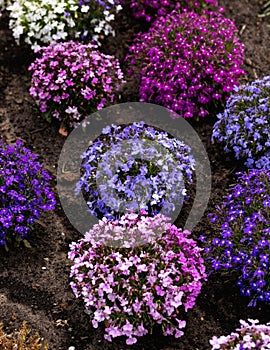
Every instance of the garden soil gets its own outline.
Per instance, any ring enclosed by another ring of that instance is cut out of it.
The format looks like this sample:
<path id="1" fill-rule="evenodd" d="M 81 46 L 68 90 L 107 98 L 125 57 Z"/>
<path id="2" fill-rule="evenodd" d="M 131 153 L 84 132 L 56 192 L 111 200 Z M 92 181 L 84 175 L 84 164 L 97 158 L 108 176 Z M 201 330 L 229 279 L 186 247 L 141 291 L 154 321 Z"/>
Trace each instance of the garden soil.
<path id="1" fill-rule="evenodd" d="M 117 338 L 111 343 L 104 341 L 102 327 L 94 329 L 85 313 L 82 301 L 75 298 L 69 285 L 70 262 L 67 257 L 70 243 L 79 239 L 81 235 L 72 227 L 65 215 L 58 200 L 56 211 L 45 214 L 36 224 L 29 238 L 30 247 L 14 246 L 8 252 L 0 249 L 0 322 L 3 322 L 5 331 L 10 332 L 17 329 L 25 319 L 33 332 L 38 331 L 54 350 L 67 350 L 72 346 L 77 350 L 118 350 L 123 349 L 202 350 L 210 349 L 209 340 L 213 335 L 226 335 L 239 326 L 239 319 L 257 318 L 262 322 L 270 321 L 270 306 L 259 304 L 254 308 L 248 306 L 249 299 L 241 296 L 235 284 L 236 275 L 212 274 L 197 300 L 196 306 L 184 316 L 187 322 L 184 336 L 179 339 L 162 336 L 161 330 L 157 327 L 152 334 L 139 339 L 137 343 L 131 347 L 126 345 L 124 338 Z M 28 93 L 31 77 L 27 68 L 35 57 L 27 45 L 16 45 L 8 26 L 8 17 L 6 12 L 0 20 L 0 136 L 10 144 L 19 138 L 38 155 L 46 170 L 50 172 L 54 179 L 53 184 L 56 192 L 56 176 L 58 157 L 66 138 L 59 133 L 59 124 L 49 124 L 41 118 L 33 100 Z M 270 29 L 267 25 L 267 19 L 257 18 L 263 6 L 258 0 L 228 0 L 220 3 L 225 7 L 227 16 L 235 21 L 242 41 L 245 45 L 245 61 L 244 68 L 248 75 L 241 80 L 244 83 L 270 74 Z M 235 181 L 234 172 L 243 169 L 242 164 L 235 161 L 232 155 L 224 155 L 221 147 L 211 143 L 211 131 L 216 118 L 216 112 L 198 122 L 191 122 L 206 147 L 210 159 L 212 172 L 212 192 L 206 213 L 193 231 L 193 237 L 197 238 L 201 234 L 210 235 L 214 232 L 206 216 L 226 193 L 226 189 Z M 115 21 L 116 37 L 105 39 L 102 49 L 105 53 L 114 54 L 120 59 L 122 67 L 126 68 L 123 59 L 136 32 L 147 29 L 142 21 L 136 22 L 127 10 Z M 131 79 L 122 92 L 118 102 L 131 102 L 138 101 L 138 86 Z M 65 180 L 70 181 L 69 174 L 65 172 Z"/>

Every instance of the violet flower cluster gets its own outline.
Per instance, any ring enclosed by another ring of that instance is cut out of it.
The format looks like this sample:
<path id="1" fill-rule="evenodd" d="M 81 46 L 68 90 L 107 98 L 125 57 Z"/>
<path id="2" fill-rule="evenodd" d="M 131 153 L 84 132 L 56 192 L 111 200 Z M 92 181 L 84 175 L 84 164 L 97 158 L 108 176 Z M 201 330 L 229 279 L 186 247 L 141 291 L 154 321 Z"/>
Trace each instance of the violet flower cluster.
<path id="1" fill-rule="evenodd" d="M 56 202 L 53 192 L 51 191 L 49 181 L 51 178 L 47 172 L 43 169 L 41 164 L 37 160 L 37 156 L 28 149 L 22 146 L 22 142 L 18 141 L 13 145 L 7 145 L 2 141 L 0 141 L 0 245 L 6 245 L 15 240 L 20 241 L 25 239 L 34 223 L 41 215 L 45 210 L 53 210 Z"/>
<path id="2" fill-rule="evenodd" d="M 236 158 L 245 160 L 245 165 L 249 168 L 263 168 L 270 169 L 270 76 L 265 76 L 264 78 L 256 80 L 250 84 L 234 88 L 234 92 L 227 101 L 225 111 L 218 115 L 218 120 L 214 126 L 213 130 L 212 139 L 217 140 L 223 144 L 225 152 L 233 151 Z"/>
<path id="3" fill-rule="evenodd" d="M 192 177 L 196 162 L 191 154 L 191 148 L 175 138 L 170 138 L 166 132 L 161 132 L 147 125 L 143 122 L 135 122 L 124 127 L 113 125 L 105 127 L 101 135 L 88 149 L 82 156 L 82 170 L 83 174 L 77 185 L 77 193 L 82 192 L 91 213 L 99 218 L 106 217 L 112 219 L 119 217 L 127 210 L 137 211 L 141 209 L 147 210 L 151 216 L 161 211 L 167 215 L 171 214 L 175 209 L 182 205 L 187 198 L 187 189 L 192 183 Z"/>
<path id="4" fill-rule="evenodd" d="M 241 320 L 240 321 L 241 326 L 229 335 L 225 336 L 218 337 L 214 336 L 210 341 L 211 346 L 212 346 L 211 350 L 215 350 L 219 349 L 224 350 L 236 350 L 253 349 L 268 350 L 270 347 L 270 323 L 264 324 L 259 324 L 259 320 L 248 319 L 248 322 Z"/>
<path id="5" fill-rule="evenodd" d="M 122 73 L 118 60 L 112 56 L 101 53 L 97 50 L 97 46 L 90 44 L 85 45 L 78 42 L 70 41 L 45 47 L 40 50 L 41 55 L 30 65 L 29 70 L 33 72 L 32 75 L 30 93 L 34 98 L 42 113 L 47 119 L 53 117 L 59 119 L 66 126 L 74 126 L 79 122 L 97 110 L 101 109 L 105 106 L 114 102 L 116 92 L 124 82 Z"/>
<path id="6" fill-rule="evenodd" d="M 140 80 L 140 100 L 154 103 L 165 106 L 186 118 L 205 116 L 208 112 L 208 104 L 225 97 L 237 83 L 238 79 L 244 72 L 241 68 L 244 57 L 244 47 L 236 35 L 236 28 L 234 22 L 219 13 L 213 12 L 208 12 L 201 16 L 193 12 L 180 13 L 174 11 L 165 17 L 161 17 L 155 21 L 148 33 L 139 33 L 135 39 L 134 45 L 130 47 L 130 53 L 125 57 L 130 67 L 128 74 L 138 76 Z"/>
<path id="7" fill-rule="evenodd" d="M 206 244 L 205 253 L 212 266 L 212 270 L 220 270 L 218 269 L 238 271 L 239 275 L 237 284 L 240 288 L 241 294 L 251 298 L 250 306 L 255 306 L 257 301 L 270 302 L 270 203 L 270 170 L 251 169 L 246 173 L 237 173 L 237 182 L 230 190 L 221 205 L 216 207 L 216 213 L 210 214 L 210 219 L 220 232 L 219 236 L 215 237 L 211 242 Z M 202 241 L 207 238 L 201 236 Z"/>
<path id="8" fill-rule="evenodd" d="M 218 6 L 218 0 L 173 0 L 131 0 L 130 6 L 132 10 L 133 14 L 135 18 L 145 18 L 145 20 L 149 22 L 156 18 L 156 17 L 163 16 L 167 14 L 176 9 L 182 11 L 187 10 L 189 11 L 200 12 L 204 9 L 209 8 L 214 9 L 218 9 L 223 13 L 224 9 Z"/>
<path id="9" fill-rule="evenodd" d="M 83 299 L 87 311 L 91 319 L 93 327 L 97 328 L 101 322 L 105 322 L 105 333 L 104 338 L 109 341 L 118 336 L 124 336 L 128 345 L 136 343 L 137 338 L 151 332 L 155 324 L 160 325 L 164 335 L 173 335 L 177 338 L 181 337 L 186 323 L 183 319 L 186 312 L 194 306 L 196 298 L 200 291 L 203 283 L 206 279 L 204 262 L 201 256 L 201 250 L 192 239 L 188 238 L 190 231 L 183 231 L 170 223 L 170 219 L 160 214 L 154 217 L 149 217 L 143 210 L 139 215 L 132 213 L 126 214 L 117 221 L 110 221 L 104 218 L 97 224 L 77 243 L 73 242 L 70 246 L 69 257 L 74 263 L 71 269 L 71 287 L 76 297 Z M 134 236 L 144 240 L 143 245 L 137 245 Z M 114 245 L 120 241 L 124 244 L 119 247 Z"/>

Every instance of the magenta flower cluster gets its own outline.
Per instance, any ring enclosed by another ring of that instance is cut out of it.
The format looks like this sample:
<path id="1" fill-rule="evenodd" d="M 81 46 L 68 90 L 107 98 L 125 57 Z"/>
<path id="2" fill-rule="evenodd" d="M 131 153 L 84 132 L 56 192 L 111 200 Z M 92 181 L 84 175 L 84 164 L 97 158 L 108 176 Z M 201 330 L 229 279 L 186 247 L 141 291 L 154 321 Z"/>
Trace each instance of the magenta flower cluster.
<path id="1" fill-rule="evenodd" d="M 245 159 L 245 165 L 249 168 L 265 168 L 270 169 L 270 76 L 266 76 L 261 79 L 258 79 L 249 84 L 243 85 L 239 87 L 235 87 L 234 92 L 229 98 L 226 104 L 226 107 L 223 113 L 218 114 L 218 120 L 215 124 L 213 130 L 212 139 L 221 142 L 224 146 L 225 153 L 232 151 L 235 155 L 236 159 Z"/>
<path id="2" fill-rule="evenodd" d="M 133 14 L 135 18 L 145 18 L 149 22 L 156 18 L 156 17 L 163 16 L 167 14 L 176 9 L 181 11 L 186 10 L 197 12 L 199 12 L 203 9 L 211 7 L 211 9 L 218 8 L 221 12 L 224 9 L 218 6 L 218 0 L 157 0 L 131 0 L 130 6 L 132 10 Z"/>
<path id="3" fill-rule="evenodd" d="M 202 117 L 208 114 L 208 104 L 226 97 L 238 82 L 238 78 L 245 72 L 241 68 L 244 58 L 244 47 L 236 35 L 237 30 L 233 21 L 216 12 L 207 12 L 202 15 L 191 12 L 180 13 L 175 11 L 155 21 L 148 33 L 139 33 L 135 39 L 134 45 L 130 47 L 130 52 L 125 59 L 130 67 L 128 74 L 132 76 L 138 75 L 140 82 L 140 100 L 162 105 L 178 113 L 185 118 L 194 117 Z"/>
<path id="4" fill-rule="evenodd" d="M 76 296 L 82 298 L 94 328 L 98 327 L 100 322 L 105 322 L 106 327 L 104 338 L 110 341 L 117 336 L 125 336 L 127 345 L 135 344 L 138 338 L 150 332 L 155 324 L 159 324 L 162 328 L 164 335 L 173 335 L 181 338 L 186 323 L 183 319 L 186 311 L 194 306 L 195 300 L 201 289 L 202 283 L 206 278 L 204 262 L 201 256 L 201 250 L 192 239 L 188 238 L 190 231 L 183 231 L 170 223 L 168 218 L 160 214 L 150 218 L 143 210 L 139 215 L 134 213 L 128 213 L 116 221 L 109 221 L 105 218 L 96 225 L 77 243 L 73 242 L 70 247 L 69 257 L 74 263 L 71 269 L 71 286 Z"/>
<path id="5" fill-rule="evenodd" d="M 211 346 L 212 346 L 211 350 L 215 350 L 219 349 L 223 350 L 236 349 L 242 350 L 247 349 L 255 349 L 266 350 L 270 348 L 270 323 L 263 324 L 259 324 L 259 320 L 248 319 L 248 322 L 241 320 L 240 321 L 241 326 L 229 335 L 220 337 L 214 336 L 210 341 Z"/>
<path id="6" fill-rule="evenodd" d="M 62 121 L 65 126 L 74 126 L 92 113 L 103 108 L 105 106 L 114 102 L 116 93 L 124 82 L 123 78 L 123 74 L 120 68 L 118 60 L 111 56 L 100 53 L 95 45 L 91 44 L 84 45 L 78 42 L 71 41 L 45 47 L 40 50 L 41 57 L 38 58 L 30 65 L 29 70 L 33 72 L 30 91 L 41 111 L 46 118 L 54 117 Z"/>
<path id="7" fill-rule="evenodd" d="M 208 260 L 211 264 L 213 270 L 217 270 L 221 269 L 238 271 L 239 276 L 237 284 L 239 286 L 241 294 L 251 298 L 250 306 L 255 306 L 257 301 L 270 302 L 270 223 L 270 170 L 260 170 L 254 169 L 244 173 L 237 173 L 237 183 L 232 187 L 222 203 L 216 209 L 215 213 L 210 214 L 210 219 L 220 233 L 219 235 L 206 244 L 205 252 Z M 201 236 L 202 241 L 207 237 Z"/>
<path id="8" fill-rule="evenodd" d="M 37 156 L 28 149 L 23 146 L 21 141 L 17 141 L 15 145 L 7 145 L 0 139 L 0 245 L 7 245 L 15 240 L 20 241 L 25 239 L 34 223 L 41 215 L 45 211 L 54 209 L 56 201 L 53 193 L 50 188 L 49 181 L 51 178 L 47 172 L 43 169 L 41 164 L 37 160 Z"/>

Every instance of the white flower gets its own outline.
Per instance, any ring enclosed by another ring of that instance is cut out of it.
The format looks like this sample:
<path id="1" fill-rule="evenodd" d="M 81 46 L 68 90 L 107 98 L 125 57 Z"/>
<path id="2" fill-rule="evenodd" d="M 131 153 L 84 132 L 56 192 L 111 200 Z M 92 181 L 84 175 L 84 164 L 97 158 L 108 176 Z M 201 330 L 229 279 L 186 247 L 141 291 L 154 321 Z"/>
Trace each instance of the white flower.
<path id="1" fill-rule="evenodd" d="M 89 10 L 90 9 L 88 5 L 83 5 L 81 8 L 81 12 L 83 13 L 87 13 Z"/>

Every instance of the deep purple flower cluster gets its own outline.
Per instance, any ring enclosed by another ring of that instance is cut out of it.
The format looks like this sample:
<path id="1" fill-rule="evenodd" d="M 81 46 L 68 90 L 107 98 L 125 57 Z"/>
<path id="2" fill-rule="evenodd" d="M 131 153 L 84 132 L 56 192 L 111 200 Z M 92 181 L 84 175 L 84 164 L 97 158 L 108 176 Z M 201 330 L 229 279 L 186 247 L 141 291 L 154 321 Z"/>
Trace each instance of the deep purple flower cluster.
<path id="1" fill-rule="evenodd" d="M 161 17 L 155 21 L 148 33 L 139 33 L 135 39 L 134 45 L 130 47 L 130 52 L 126 59 L 130 66 L 129 75 L 139 74 L 140 82 L 140 100 L 155 103 L 166 107 L 187 118 L 192 117 L 204 116 L 208 113 L 207 104 L 225 97 L 237 83 L 238 78 L 245 72 L 240 68 L 244 58 L 244 46 L 240 42 L 236 35 L 237 30 L 233 21 L 216 12 L 208 12 L 201 15 L 191 12 L 180 13 L 174 11 L 165 17 Z"/>
<path id="2" fill-rule="evenodd" d="M 241 327 L 237 329 L 228 336 L 224 336 L 218 337 L 214 336 L 210 341 L 211 347 L 212 345 L 212 350 L 221 349 L 221 350 L 238 349 L 255 349 L 266 350 L 270 348 L 270 323 L 264 324 L 258 324 L 259 322 L 258 320 L 248 319 L 248 322 L 240 320 Z"/>
<path id="3" fill-rule="evenodd" d="M 73 126 L 80 121 L 94 112 L 113 102 L 115 98 L 115 93 L 124 82 L 123 78 L 123 74 L 120 68 L 118 60 L 111 56 L 99 52 L 96 46 L 91 44 L 86 45 L 76 42 L 70 41 L 44 47 L 39 52 L 43 55 L 30 65 L 29 70 L 33 72 L 30 93 L 35 99 L 42 113 L 48 118 L 54 117 L 62 121 L 67 126 Z"/>
<path id="4" fill-rule="evenodd" d="M 217 116 L 219 119 L 214 126 L 212 138 L 216 139 L 224 144 L 224 148 L 225 152 L 234 151 L 236 159 L 245 158 L 245 165 L 250 168 L 263 168 L 270 169 L 270 75 L 263 78 L 256 80 L 250 84 L 234 88 L 235 92 L 231 95 L 227 102 L 225 111 Z"/>
<path id="5" fill-rule="evenodd" d="M 166 132 L 161 132 L 147 125 L 143 122 L 135 123 L 124 127 L 114 125 L 105 127 L 101 135 L 88 149 L 82 156 L 83 160 L 82 165 L 83 174 L 77 185 L 77 193 L 82 190 L 87 202 L 90 212 L 100 218 L 105 217 L 114 219 L 129 209 L 136 211 L 142 209 L 147 210 L 150 216 L 162 211 L 167 215 L 173 212 L 176 206 L 182 205 L 186 197 L 186 189 L 191 185 L 195 162 L 189 147 L 182 142 L 174 138 L 170 138 Z"/>
<path id="6" fill-rule="evenodd" d="M 167 14 L 176 9 L 181 11 L 186 10 L 197 12 L 200 12 L 201 10 L 211 6 L 212 9 L 217 8 L 221 11 L 224 11 L 224 9 L 218 6 L 218 0 L 195 0 L 197 1 L 191 0 L 131 0 L 130 8 L 131 7 L 135 18 L 145 18 L 149 22 L 155 18 L 159 16 L 163 16 Z"/>
<path id="7" fill-rule="evenodd" d="M 205 251 L 211 263 L 213 270 L 223 269 L 232 270 L 238 270 L 240 276 L 237 283 L 240 288 L 241 294 L 251 298 L 251 306 L 256 305 L 257 300 L 266 302 L 270 302 L 270 197 L 270 170 L 262 170 L 254 169 L 246 173 L 237 173 L 237 182 L 230 190 L 224 201 L 216 209 L 216 213 L 210 214 L 211 222 L 220 230 L 220 235 L 212 240 L 209 246 Z M 206 238 L 202 236 L 201 239 Z"/>
<path id="8" fill-rule="evenodd" d="M 154 217 L 148 217 L 147 212 L 143 212 L 138 215 L 133 213 L 126 214 L 117 221 L 109 221 L 105 218 L 96 225 L 77 243 L 73 242 L 70 246 L 69 257 L 74 263 L 71 269 L 71 286 L 75 295 L 82 298 L 91 319 L 93 327 L 97 328 L 99 323 L 105 321 L 106 328 L 104 338 L 110 341 L 117 336 L 125 336 L 127 345 L 135 344 L 138 338 L 153 330 L 155 323 L 161 325 L 164 335 L 173 335 L 178 338 L 184 334 L 182 330 L 186 323 L 182 318 L 187 310 L 192 308 L 206 278 L 204 262 L 201 256 L 201 250 L 192 239 L 188 238 L 190 231 L 183 231 L 170 223 L 168 218 L 160 214 Z M 138 246 L 134 241 L 134 237 L 144 238 L 144 244 Z M 113 245 L 120 241 L 124 244 L 118 248 Z"/>
<path id="9" fill-rule="evenodd" d="M 45 210 L 53 210 L 55 205 L 55 200 L 54 195 L 50 188 L 49 183 L 50 177 L 48 173 L 43 169 L 41 164 L 37 160 L 37 156 L 33 154 L 30 150 L 22 146 L 21 141 L 17 141 L 15 145 L 6 145 L 0 140 L 0 245 L 6 245 L 10 242 L 15 240 L 19 241 L 25 239 L 29 232 L 31 227 Z"/>

